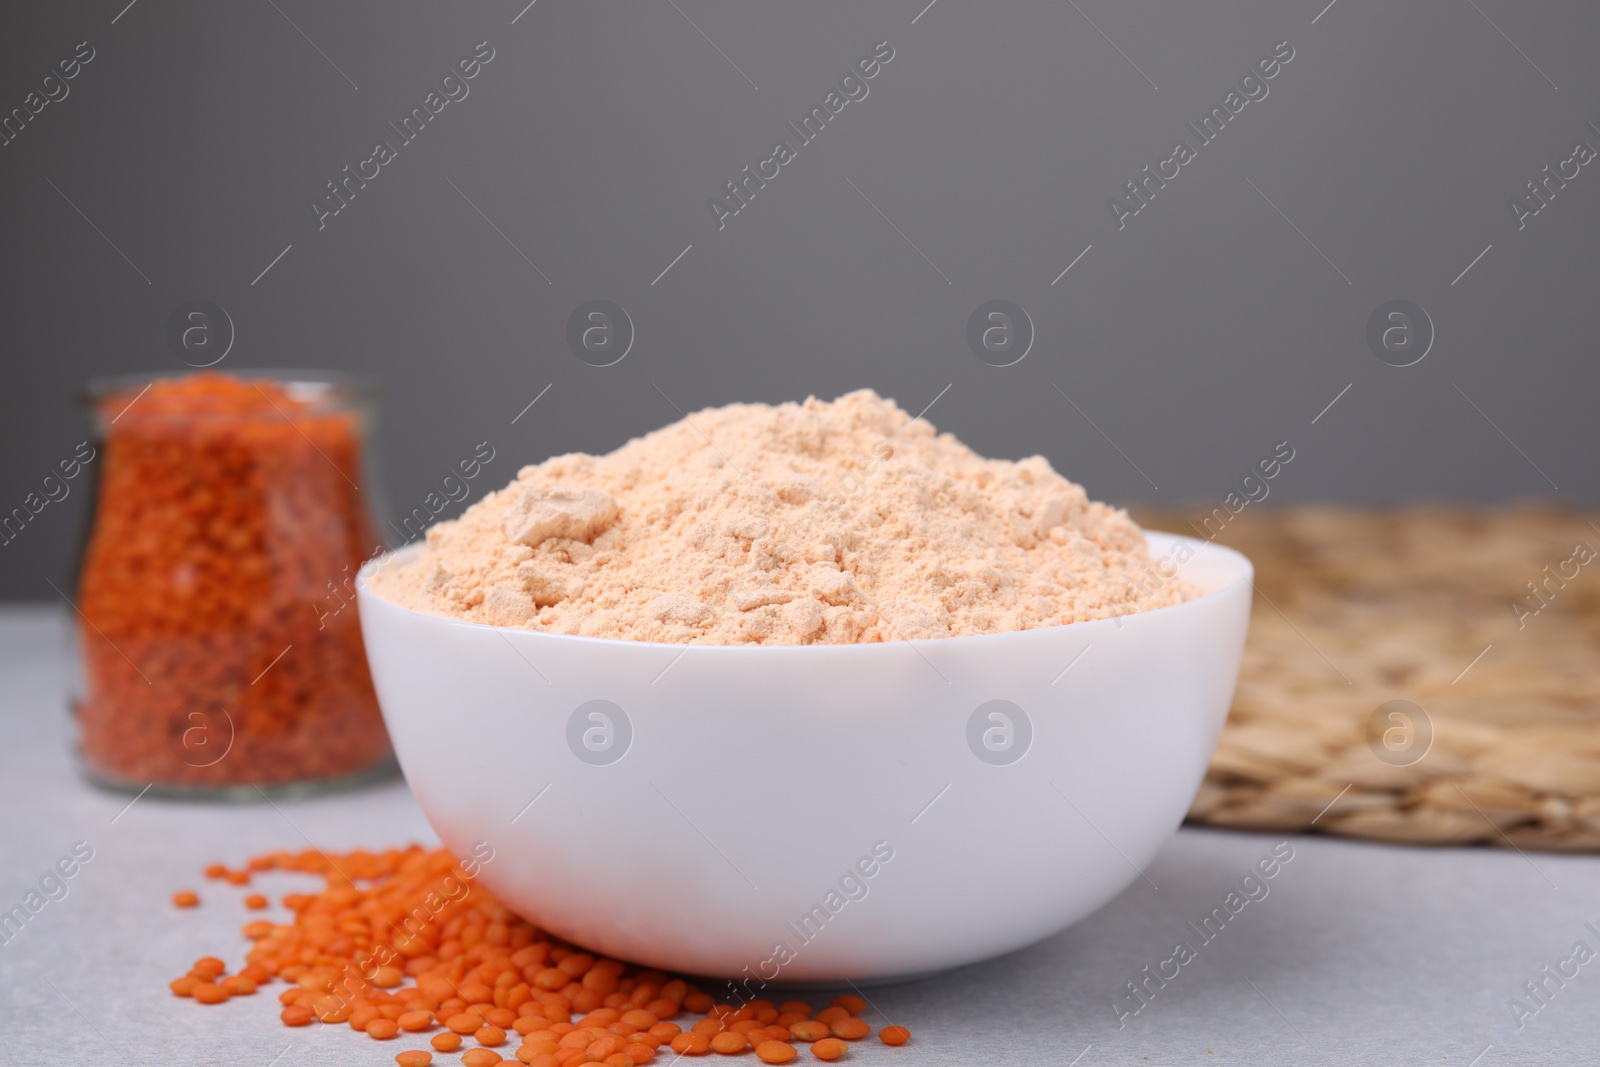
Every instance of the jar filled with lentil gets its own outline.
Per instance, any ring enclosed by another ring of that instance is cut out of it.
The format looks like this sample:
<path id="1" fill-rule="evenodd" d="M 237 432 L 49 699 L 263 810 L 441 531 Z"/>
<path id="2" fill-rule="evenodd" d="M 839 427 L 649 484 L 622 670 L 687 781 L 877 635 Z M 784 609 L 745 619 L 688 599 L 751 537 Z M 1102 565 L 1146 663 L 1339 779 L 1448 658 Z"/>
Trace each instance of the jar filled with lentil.
<path id="1" fill-rule="evenodd" d="M 176 377 L 124 379 L 92 385 L 88 398 L 101 452 L 94 516 L 81 567 L 77 598 L 82 691 L 76 706 L 82 765 L 92 779 L 120 789 L 251 797 L 350 784 L 390 772 L 394 762 L 367 668 L 353 592 L 355 571 L 378 546 L 363 477 L 369 397 L 349 381 L 269 371 L 229 375 L 208 371 Z"/>

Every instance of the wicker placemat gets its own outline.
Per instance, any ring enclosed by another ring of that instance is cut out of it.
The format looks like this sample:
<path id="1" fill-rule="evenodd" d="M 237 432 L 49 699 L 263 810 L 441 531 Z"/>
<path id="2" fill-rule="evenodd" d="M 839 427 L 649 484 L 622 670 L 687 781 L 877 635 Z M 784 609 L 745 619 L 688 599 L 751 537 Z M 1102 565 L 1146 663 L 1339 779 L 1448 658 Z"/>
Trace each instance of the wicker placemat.
<path id="1" fill-rule="evenodd" d="M 1239 690 L 1208 775 L 1188 815 L 1194 823 L 1254 830 L 1320 832 L 1406 844 L 1487 844 L 1528 849 L 1600 852 L 1600 517 L 1540 505 L 1496 510 L 1425 507 L 1379 510 L 1251 507 L 1229 520 L 1215 540 L 1246 553 L 1257 565 L 1257 594 Z M 1188 533 L 1210 512 L 1134 510 L 1145 526 Z"/>

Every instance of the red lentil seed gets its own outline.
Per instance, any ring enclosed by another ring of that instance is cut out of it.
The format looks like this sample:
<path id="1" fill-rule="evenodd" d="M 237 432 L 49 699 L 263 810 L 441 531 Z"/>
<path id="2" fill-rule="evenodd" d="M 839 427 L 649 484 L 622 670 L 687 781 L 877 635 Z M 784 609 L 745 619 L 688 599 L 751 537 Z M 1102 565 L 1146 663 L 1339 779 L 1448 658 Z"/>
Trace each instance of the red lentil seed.
<path id="1" fill-rule="evenodd" d="M 833 1061 L 842 1057 L 848 1050 L 848 1045 L 838 1038 L 828 1037 L 814 1043 L 810 1046 L 812 1054 L 819 1059 L 826 1061 Z"/>
<path id="2" fill-rule="evenodd" d="M 368 1036 L 380 1040 L 386 1040 L 394 1038 L 399 1032 L 398 1024 L 392 1020 L 380 1017 L 368 1023 L 366 1029 Z"/>
<path id="3" fill-rule="evenodd" d="M 783 1064 L 792 1061 L 799 1054 L 795 1047 L 785 1042 L 774 1040 L 768 1040 L 756 1046 L 756 1054 L 764 1063 L 773 1064 Z"/>
<path id="4" fill-rule="evenodd" d="M 844 994 L 835 998 L 832 1002 L 832 1006 L 842 1008 L 851 1015 L 858 1015 L 867 1008 L 866 1001 L 861 997 L 851 994 Z"/>
<path id="5" fill-rule="evenodd" d="M 458 1049 L 462 1043 L 461 1035 L 453 1032 L 447 1031 L 436 1034 L 430 1039 L 430 1043 L 435 1050 L 442 1052 L 452 1052 Z"/>
<path id="6" fill-rule="evenodd" d="M 906 1044 L 910 1038 L 910 1031 L 903 1026 L 893 1025 L 881 1029 L 879 1033 L 880 1040 L 886 1045 L 899 1046 Z"/>
<path id="7" fill-rule="evenodd" d="M 745 1034 L 728 1031 L 717 1034 L 711 1038 L 710 1045 L 712 1051 L 722 1054 L 735 1054 L 743 1051 L 748 1047 L 749 1043 Z"/>
<path id="8" fill-rule="evenodd" d="M 462 1064 L 466 1067 L 491 1067 L 502 1062 L 502 1057 L 495 1051 L 485 1048 L 473 1048 L 462 1054 Z"/>
<path id="9" fill-rule="evenodd" d="M 222 1003 L 230 999 L 230 993 L 221 986 L 208 982 L 199 982 L 193 987 L 190 995 L 199 1003 L 211 1005 Z"/>
<path id="10" fill-rule="evenodd" d="M 171 899 L 174 905 L 181 908 L 187 908 L 197 906 L 201 900 L 197 894 L 191 890 L 181 890 L 174 893 Z"/>
<path id="11" fill-rule="evenodd" d="M 395 1058 L 398 1067 L 429 1067 L 432 1061 L 432 1054 L 424 1050 L 408 1050 L 397 1054 Z"/>
<path id="12" fill-rule="evenodd" d="M 673 1051 L 683 1055 L 701 1055 L 710 1051 L 710 1038 L 702 1032 L 685 1032 L 672 1039 L 670 1046 Z"/>
<path id="13" fill-rule="evenodd" d="M 847 1040 L 857 1040 L 867 1036 L 872 1032 L 869 1024 L 862 1020 L 853 1018 L 847 1018 L 831 1024 L 831 1029 L 833 1036 Z"/>
<path id="14" fill-rule="evenodd" d="M 802 1021 L 791 1024 L 788 1029 L 794 1039 L 810 1043 L 831 1036 L 828 1024 L 815 1021 Z"/>

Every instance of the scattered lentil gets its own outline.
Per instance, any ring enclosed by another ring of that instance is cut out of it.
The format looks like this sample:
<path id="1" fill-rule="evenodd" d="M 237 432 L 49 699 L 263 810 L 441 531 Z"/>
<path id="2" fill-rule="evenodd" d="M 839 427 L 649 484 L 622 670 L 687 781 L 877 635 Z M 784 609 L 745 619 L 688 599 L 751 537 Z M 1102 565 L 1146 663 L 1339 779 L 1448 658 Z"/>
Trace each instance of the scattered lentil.
<path id="1" fill-rule="evenodd" d="M 807 1020 L 791 1024 L 788 1029 L 794 1039 L 806 1042 L 814 1042 L 829 1036 L 830 1032 L 829 1026 L 825 1023 L 812 1020 Z"/>
<path id="2" fill-rule="evenodd" d="M 693 1032 L 685 1032 L 674 1038 L 670 1044 L 671 1049 L 681 1055 L 698 1055 L 706 1053 L 710 1050 L 710 1038 L 703 1033 Z"/>
<path id="3" fill-rule="evenodd" d="M 745 1034 L 728 1031 L 717 1034 L 711 1038 L 710 1046 L 713 1051 L 723 1054 L 733 1054 L 741 1052 L 750 1044 Z"/>
<path id="4" fill-rule="evenodd" d="M 781 1064 L 791 1062 L 798 1054 L 797 1048 L 785 1042 L 774 1040 L 764 1041 L 756 1046 L 756 1055 L 764 1062 L 770 1064 Z"/>
<path id="5" fill-rule="evenodd" d="M 410 1032 L 424 1031 L 431 1028 L 434 1024 L 434 1016 L 431 1011 L 424 1009 L 418 1009 L 401 1013 L 396 1020 L 401 1029 Z"/>
<path id="6" fill-rule="evenodd" d="M 205 1004 L 218 1004 L 230 1000 L 230 992 L 217 984 L 206 982 L 198 982 L 192 989 L 191 995 L 197 1002 Z"/>
<path id="7" fill-rule="evenodd" d="M 847 1018 L 831 1024 L 832 1035 L 847 1040 L 856 1040 L 868 1036 L 871 1032 L 871 1026 L 862 1020 L 853 1018 Z"/>
<path id="8" fill-rule="evenodd" d="M 866 1008 L 864 999 L 845 995 L 819 1013 L 803 1001 L 720 1003 L 685 980 L 586 953 L 541 931 L 500 904 L 445 851 L 411 848 L 332 855 L 313 849 L 254 857 L 244 869 L 255 873 L 275 869 L 323 876 L 327 886 L 319 893 L 288 893 L 282 901 L 293 917 L 285 924 L 256 919 L 242 927 L 253 945 L 236 975 L 217 957 L 204 957 L 168 986 L 174 994 L 214 1005 L 275 980 L 289 984 L 278 997 L 285 1026 L 343 1022 L 377 1040 L 445 1026 L 428 1040 L 437 1053 L 457 1052 L 468 1034 L 480 1044 L 461 1053 L 462 1067 L 488 1067 L 509 1062 L 490 1046 L 504 1046 L 508 1029 L 523 1037 L 514 1058 L 529 1067 L 643 1067 L 665 1050 L 681 1056 L 754 1052 L 764 1064 L 788 1064 L 799 1054 L 794 1042 L 806 1042 L 817 1059 L 836 1060 L 849 1050 L 844 1038 L 866 1038 L 872 1027 L 850 1013 Z M 410 1049 L 395 1056 L 398 1067 L 429 1067 L 433 1053 Z M 887 1044 L 904 1044 L 910 1037 L 904 1027 L 886 1027 L 880 1037 Z M 667 1021 L 685 1013 L 704 1013 L 699 1020 Z"/>
<path id="9" fill-rule="evenodd" d="M 848 1044 L 837 1038 L 829 1037 L 815 1042 L 810 1046 L 812 1054 L 819 1059 L 831 1061 L 841 1058 L 848 1050 Z"/>

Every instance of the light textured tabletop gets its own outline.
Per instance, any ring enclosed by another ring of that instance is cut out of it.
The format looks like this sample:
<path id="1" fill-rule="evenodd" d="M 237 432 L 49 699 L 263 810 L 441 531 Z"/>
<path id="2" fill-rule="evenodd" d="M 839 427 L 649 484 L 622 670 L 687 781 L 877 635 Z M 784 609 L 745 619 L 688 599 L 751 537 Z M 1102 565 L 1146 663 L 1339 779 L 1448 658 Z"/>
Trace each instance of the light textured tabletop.
<path id="1" fill-rule="evenodd" d="M 1193 929 L 1280 838 L 1185 828 L 1116 901 L 1064 933 L 1012 955 L 919 981 L 868 989 L 876 1014 L 911 1028 L 914 1044 L 897 1050 L 862 1042 L 849 1059 L 865 1064 L 1131 1064 L 1390 1065 L 1594 1064 L 1600 1057 L 1600 964 L 1579 965 L 1574 943 L 1600 949 L 1600 859 L 1488 849 L 1421 850 L 1305 837 L 1288 838 L 1294 858 L 1207 943 Z M 0 907 L 9 912 L 81 840 L 94 857 L 0 949 L 0 1064 L 237 1065 L 392 1065 L 398 1042 L 376 1043 L 341 1026 L 290 1030 L 278 1023 L 274 991 L 209 1008 L 171 996 L 165 985 L 201 955 L 216 953 L 237 967 L 243 954 L 241 890 L 202 880 L 199 869 L 214 860 L 236 865 L 254 853 L 316 844 L 341 849 L 435 840 L 403 782 L 275 807 L 186 804 L 106 793 L 84 784 L 71 760 L 72 728 L 65 710 L 64 614 L 53 609 L 9 609 L 0 612 Z M 169 894 L 185 886 L 202 889 L 207 900 L 192 912 L 173 909 Z M 257 881 L 270 896 L 310 883 L 275 873 Z M 1148 981 L 1147 1001 L 1127 999 L 1127 983 L 1145 980 L 1145 967 L 1177 976 Z M 1166 964 L 1179 941 L 1193 948 L 1192 960 Z M 1539 1001 L 1524 986 L 1543 982 Z"/>

